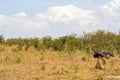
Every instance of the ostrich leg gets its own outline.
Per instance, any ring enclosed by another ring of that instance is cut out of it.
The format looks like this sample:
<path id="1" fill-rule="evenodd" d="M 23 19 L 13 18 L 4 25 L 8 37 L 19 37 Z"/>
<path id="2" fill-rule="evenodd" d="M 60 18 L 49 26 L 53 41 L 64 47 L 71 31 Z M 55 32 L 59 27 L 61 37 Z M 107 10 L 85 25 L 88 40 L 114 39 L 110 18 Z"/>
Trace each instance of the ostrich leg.
<path id="1" fill-rule="evenodd" d="M 107 64 L 106 63 L 105 59 L 101 58 L 102 62 L 103 60 L 103 65 Z"/>
<path id="2" fill-rule="evenodd" d="M 98 56 L 97 62 L 95 66 L 96 69 L 102 69 L 102 67 L 99 61 L 99 57 Z"/>
<path id="3" fill-rule="evenodd" d="M 103 62 L 103 68 L 106 69 L 107 69 L 106 62 L 106 60 L 102 58 L 101 59 Z"/>

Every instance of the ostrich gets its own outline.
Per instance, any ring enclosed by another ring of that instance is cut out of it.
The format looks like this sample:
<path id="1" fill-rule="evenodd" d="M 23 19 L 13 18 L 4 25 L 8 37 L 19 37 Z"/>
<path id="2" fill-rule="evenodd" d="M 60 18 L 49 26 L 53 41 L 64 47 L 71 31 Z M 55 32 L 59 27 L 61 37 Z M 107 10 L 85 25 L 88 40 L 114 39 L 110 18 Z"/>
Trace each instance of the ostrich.
<path id="1" fill-rule="evenodd" d="M 92 45 L 90 49 L 91 54 L 92 52 L 93 57 L 98 59 L 96 66 L 96 68 L 98 64 L 100 66 L 99 61 L 100 58 L 102 60 L 104 65 L 106 64 L 106 62 L 104 58 L 107 58 L 108 60 L 108 56 L 110 56 L 114 57 L 114 54 L 112 52 L 103 50 L 99 50 L 93 51 L 93 49 L 94 45 Z M 100 67 L 100 68 L 101 68 L 102 67 Z"/>

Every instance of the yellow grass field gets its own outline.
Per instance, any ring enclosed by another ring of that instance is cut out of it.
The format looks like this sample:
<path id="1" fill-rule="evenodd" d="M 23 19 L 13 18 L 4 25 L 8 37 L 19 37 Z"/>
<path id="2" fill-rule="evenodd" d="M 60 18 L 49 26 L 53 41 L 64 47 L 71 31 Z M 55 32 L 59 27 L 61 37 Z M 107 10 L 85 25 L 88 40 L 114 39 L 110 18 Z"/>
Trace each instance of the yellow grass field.
<path id="1" fill-rule="evenodd" d="M 0 52 L 0 80 L 120 80 L 120 58 L 117 54 L 116 56 L 107 60 L 106 69 L 101 70 L 97 69 L 95 69 L 95 65 L 97 60 L 93 58 L 93 57 L 91 54 L 89 55 L 85 53 L 80 51 L 76 51 L 73 55 L 70 56 L 68 53 L 62 52 L 58 52 L 50 50 L 40 51 L 34 50 L 36 49 L 31 48 L 27 51 L 12 52 L 10 47 L 6 47 L 5 50 L 6 51 Z M 104 65 L 103 67 L 105 67 Z"/>

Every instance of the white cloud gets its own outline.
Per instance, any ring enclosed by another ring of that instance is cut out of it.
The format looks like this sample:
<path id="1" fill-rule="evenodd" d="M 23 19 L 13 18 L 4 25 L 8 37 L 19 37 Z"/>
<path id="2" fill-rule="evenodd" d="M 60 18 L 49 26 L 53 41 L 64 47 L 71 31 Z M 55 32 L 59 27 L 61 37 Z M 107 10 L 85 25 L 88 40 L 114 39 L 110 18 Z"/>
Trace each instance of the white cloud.
<path id="1" fill-rule="evenodd" d="M 100 18 L 106 25 L 107 23 L 108 29 L 111 28 L 111 30 L 118 32 L 117 31 L 119 28 L 120 30 L 120 0 L 112 0 L 107 4 L 102 6 L 101 9 L 101 14 L 103 15 L 99 16 L 102 18 Z"/>
<path id="2" fill-rule="evenodd" d="M 101 7 L 102 12 L 107 16 L 111 17 L 115 17 L 120 16 L 120 0 L 112 0 L 112 1 L 105 5 Z"/>
<path id="3" fill-rule="evenodd" d="M 81 33 L 84 29 L 84 31 L 87 30 L 91 30 L 89 31 L 94 30 L 99 28 L 97 27 L 102 25 L 100 21 L 100 19 L 99 21 L 96 15 L 93 11 L 87 10 L 83 10 L 80 8 L 76 7 L 72 5 L 67 5 L 69 6 L 61 6 L 53 7 L 49 8 L 47 12 L 45 13 L 40 13 L 36 14 L 36 17 L 39 17 L 40 20 L 43 20 L 48 22 L 52 24 L 51 26 L 53 27 L 51 27 L 55 32 L 58 31 L 62 31 L 60 32 L 64 31 L 64 33 L 73 33 L 71 32 L 77 33 Z M 63 29 L 65 30 L 62 30 Z"/>
<path id="4" fill-rule="evenodd" d="M 27 14 L 23 12 L 13 15 L 16 17 L 21 17 L 19 18 L 23 17 L 27 17 Z"/>
<path id="5" fill-rule="evenodd" d="M 86 10 L 79 8 L 73 5 L 61 6 L 51 7 L 44 13 L 36 13 L 35 16 L 30 17 L 26 16 L 29 15 L 23 12 L 12 15 L 13 16 L 0 15 L 0 32 L 6 35 L 9 34 L 13 35 L 13 31 L 16 34 L 15 37 L 19 37 L 19 36 L 23 37 L 34 36 L 42 36 L 49 35 L 54 37 L 59 36 L 66 35 L 70 33 L 75 33 L 79 34 L 83 32 L 83 31 L 87 32 L 92 31 L 96 31 L 94 30 L 101 29 L 112 30 L 114 25 L 117 29 L 120 27 L 120 5 L 120 1 L 118 0 L 112 0 L 111 2 L 107 4 L 100 7 L 100 10 L 96 11 Z M 110 25 L 112 27 L 109 29 Z M 101 14 L 100 16 L 97 14 Z M 114 21 L 115 20 L 117 21 Z"/>
<path id="6" fill-rule="evenodd" d="M 20 13 L 16 14 L 14 16 L 10 16 L 0 15 L 0 23 L 1 27 L 5 28 L 5 27 L 9 29 L 13 29 L 16 30 L 13 28 L 17 28 L 21 30 L 27 30 L 25 31 L 40 29 L 41 30 L 45 28 L 46 26 L 47 28 L 47 23 L 43 21 L 40 21 L 34 20 L 31 18 L 27 18 L 27 17 L 26 13 Z"/>

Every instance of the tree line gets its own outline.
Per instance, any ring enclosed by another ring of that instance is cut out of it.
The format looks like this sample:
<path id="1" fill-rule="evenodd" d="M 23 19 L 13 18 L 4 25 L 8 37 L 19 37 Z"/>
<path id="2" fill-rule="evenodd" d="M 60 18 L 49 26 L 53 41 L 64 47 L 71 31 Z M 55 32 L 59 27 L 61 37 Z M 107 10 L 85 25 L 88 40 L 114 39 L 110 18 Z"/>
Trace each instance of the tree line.
<path id="1" fill-rule="evenodd" d="M 95 45 L 94 49 L 96 50 L 98 49 L 102 49 L 112 51 L 117 51 L 117 53 L 120 53 L 120 33 L 116 34 L 115 33 L 103 30 L 98 30 L 95 32 L 83 33 L 83 34 L 78 36 L 75 34 L 68 35 L 64 36 L 54 39 L 52 37 L 48 36 L 46 36 L 42 38 L 36 38 L 38 37 L 34 38 L 10 38 L 5 40 L 3 36 L 1 34 L 0 37 L 0 44 L 2 45 L 6 45 L 11 46 L 16 45 L 18 49 L 16 50 L 23 50 L 23 46 L 24 48 L 24 50 L 28 50 L 30 47 L 34 47 L 35 49 L 40 50 L 52 49 L 56 51 L 62 51 L 73 52 L 77 50 L 85 51 L 85 52 L 89 53 L 89 49 L 94 43 Z"/>

